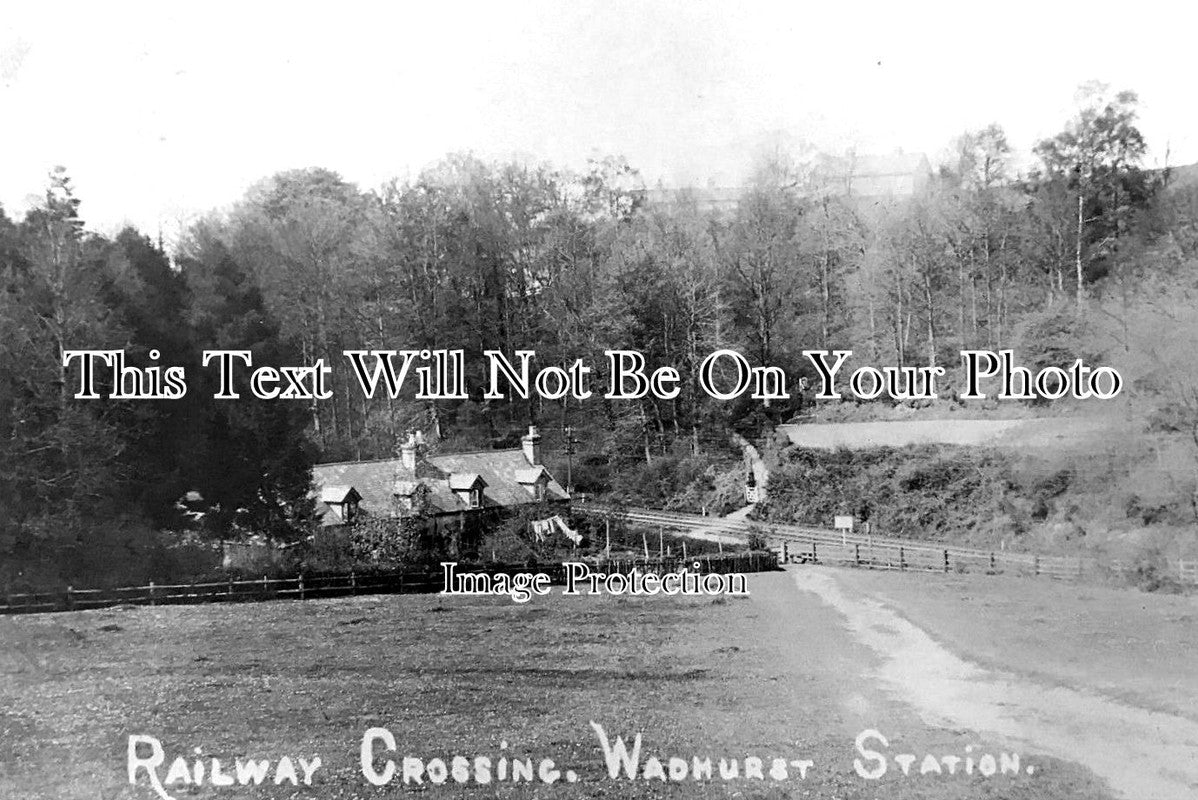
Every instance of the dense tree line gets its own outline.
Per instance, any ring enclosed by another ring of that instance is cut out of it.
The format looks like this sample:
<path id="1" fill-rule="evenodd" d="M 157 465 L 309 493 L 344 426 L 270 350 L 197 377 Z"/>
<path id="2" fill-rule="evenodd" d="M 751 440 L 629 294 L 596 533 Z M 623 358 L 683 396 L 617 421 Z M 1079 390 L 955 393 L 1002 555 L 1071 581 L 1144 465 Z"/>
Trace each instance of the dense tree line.
<path id="1" fill-rule="evenodd" d="M 645 191 L 634 168 L 617 158 L 594 162 L 582 173 L 454 156 L 410 181 L 366 192 L 324 168 L 283 172 L 260 183 L 228 213 L 195 223 L 171 256 L 135 229 L 110 239 L 85 231 L 67 174 L 55 172 L 43 202 L 19 221 L 0 213 L 0 550 L 4 578 L 41 574 L 66 577 L 145 556 L 154 531 L 199 527 L 213 538 L 258 531 L 282 538 L 301 536 L 312 462 L 390 456 L 407 429 L 419 427 L 443 447 L 510 445 L 526 424 L 542 424 L 554 459 L 563 457 L 566 424 L 582 439 L 575 461 L 600 475 L 670 453 L 692 456 L 722 445 L 728 428 L 752 430 L 795 413 L 803 403 L 715 402 L 694 388 L 699 361 L 717 347 L 737 348 L 753 361 L 803 374 L 802 348 L 849 347 L 884 364 L 949 364 L 958 348 L 1010 346 L 1022 338 L 1045 359 L 1085 345 L 1094 314 L 1131 324 L 1146 274 L 1184 276 L 1196 253 L 1194 191 L 1162 191 L 1168 175 L 1143 169 L 1144 143 L 1135 124 L 1135 96 L 1095 94 L 1060 134 L 1036 147 L 1037 168 L 1019 176 L 1003 131 L 997 125 L 961 136 L 957 156 L 917 198 L 883 203 L 854 198 L 814 165 L 765 165 L 731 211 L 707 209 L 698 195 L 682 191 L 666 199 Z M 538 367 L 583 359 L 598 366 L 609 348 L 639 349 L 651 366 L 674 365 L 687 388 L 676 400 L 627 402 L 488 401 L 481 397 L 483 349 L 536 350 Z M 368 348 L 460 348 L 467 351 L 469 401 L 362 398 L 341 351 Z M 62 349 L 123 347 L 133 364 L 187 365 L 191 390 L 179 402 L 76 401 Z M 198 368 L 201 349 L 250 349 L 256 364 L 331 364 L 333 398 L 311 403 L 213 400 L 212 373 Z"/>

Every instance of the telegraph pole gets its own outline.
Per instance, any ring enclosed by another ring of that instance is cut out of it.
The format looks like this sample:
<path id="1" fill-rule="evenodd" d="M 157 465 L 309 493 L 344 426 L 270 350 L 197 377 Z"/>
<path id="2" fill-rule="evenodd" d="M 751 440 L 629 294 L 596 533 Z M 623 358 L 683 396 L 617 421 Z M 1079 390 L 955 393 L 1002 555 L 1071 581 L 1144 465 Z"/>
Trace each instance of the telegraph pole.
<path id="1" fill-rule="evenodd" d="M 566 489 L 568 494 L 573 495 L 574 489 L 572 481 L 572 458 L 576 451 L 576 447 L 580 442 L 574 436 L 574 428 L 568 424 L 563 427 L 563 432 L 565 436 L 565 450 L 567 457 L 567 485 Z"/>

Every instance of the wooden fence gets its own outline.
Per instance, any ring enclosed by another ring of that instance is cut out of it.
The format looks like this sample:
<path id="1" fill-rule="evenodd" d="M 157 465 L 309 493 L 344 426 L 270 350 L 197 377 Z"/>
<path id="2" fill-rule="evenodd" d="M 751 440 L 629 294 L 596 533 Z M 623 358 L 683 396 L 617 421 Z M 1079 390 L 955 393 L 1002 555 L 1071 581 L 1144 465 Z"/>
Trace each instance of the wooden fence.
<path id="1" fill-rule="evenodd" d="M 782 562 L 792 561 L 849 565 L 880 569 L 946 572 L 984 572 L 1071 579 L 1131 572 L 1132 566 L 1118 561 L 1104 561 L 1088 556 L 1058 556 L 938 545 L 924 541 L 861 534 L 816 527 L 708 517 L 645 509 L 620 509 L 599 505 L 582 505 L 574 509 L 594 516 L 688 534 L 733 536 L 746 541 L 754 533 L 764 535 Z M 1198 585 L 1198 560 L 1171 561 L 1164 565 L 1168 577 L 1181 583 Z"/>
<path id="2" fill-rule="evenodd" d="M 180 584 L 161 584 L 103 589 L 61 589 L 27 592 L 5 592 L 0 614 L 14 614 L 82 610 L 127 605 L 168 605 L 275 600 L 300 600 L 368 594 L 417 593 L 439 592 L 443 587 L 443 572 L 439 569 L 383 573 L 355 573 L 332 575 L 301 575 L 291 578 L 239 580 L 234 579 Z M 616 559 L 588 562 L 598 572 L 629 574 L 634 570 L 661 575 L 684 567 L 699 574 L 765 571 L 778 568 L 778 555 L 767 550 L 743 553 L 692 557 L 683 562 L 682 558 Z M 483 572 L 493 575 L 535 571 L 549 574 L 552 585 L 564 584 L 564 569 L 561 563 L 531 567 L 524 565 L 478 565 L 460 564 L 459 571 Z"/>

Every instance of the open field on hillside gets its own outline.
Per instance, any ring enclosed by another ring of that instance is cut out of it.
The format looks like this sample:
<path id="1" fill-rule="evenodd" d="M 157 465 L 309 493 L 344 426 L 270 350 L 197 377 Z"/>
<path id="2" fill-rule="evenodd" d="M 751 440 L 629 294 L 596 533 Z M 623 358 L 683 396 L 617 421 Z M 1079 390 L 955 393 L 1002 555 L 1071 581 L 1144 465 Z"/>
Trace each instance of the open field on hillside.
<path id="1" fill-rule="evenodd" d="M 144 773 L 133 788 L 125 778 L 127 736 L 141 733 L 161 740 L 168 760 L 196 752 L 230 763 L 234 758 L 322 757 L 311 786 L 210 787 L 168 786 L 173 797 L 356 798 L 421 795 L 429 797 L 698 797 L 970 800 L 993 797 L 1095 800 L 1110 796 L 1089 771 L 970 731 L 932 726 L 873 679 L 874 655 L 848 635 L 838 614 L 795 587 L 790 572 L 751 576 L 749 599 L 542 597 L 524 606 L 498 599 L 386 596 L 283 603 L 114 609 L 0 619 L 0 796 L 16 798 L 152 798 Z M 367 728 L 390 729 L 397 741 L 395 758 L 514 757 L 548 758 L 577 774 L 578 783 L 403 786 L 398 778 L 381 790 L 368 786 L 359 767 L 359 743 Z M 744 778 L 661 785 L 660 780 L 609 779 L 592 720 L 613 736 L 644 735 L 642 757 L 713 758 L 763 758 L 767 779 Z M 882 781 L 868 781 L 853 772 L 854 738 L 868 728 L 887 734 L 894 753 L 949 755 L 1020 752 L 1029 776 L 901 775 L 894 761 Z M 792 766 L 785 781 L 768 776 L 773 758 L 814 761 L 804 780 Z"/>
<path id="2" fill-rule="evenodd" d="M 783 425 L 772 444 L 768 501 L 759 516 L 773 522 L 828 525 L 835 515 L 850 513 L 870 520 L 873 531 L 893 536 L 998 550 L 1005 549 L 1068 556 L 1086 556 L 1138 565 L 1134 579 L 1146 586 L 1159 585 L 1158 576 L 1171 575 L 1169 563 L 1198 558 L 1198 544 L 1194 536 L 1197 450 L 1187 436 L 1157 428 L 1148 418 L 1127 419 L 1123 408 L 1110 407 L 1105 414 L 1019 419 L 928 419 Z"/>
<path id="3" fill-rule="evenodd" d="M 1054 417 L 1038 419 L 970 419 L 904 420 L 780 425 L 778 429 L 795 445 L 816 449 L 891 447 L 925 444 L 943 444 L 973 446 L 989 446 L 1018 449 L 1093 447 L 1102 443 L 1117 428 L 1108 418 L 1066 417 Z"/>
<path id="4" fill-rule="evenodd" d="M 1169 711 L 1198 721 L 1198 596 L 1160 594 L 1071 583 L 998 576 L 987 577 L 933 574 L 897 575 L 873 570 L 838 570 L 838 580 L 846 586 L 880 600 L 923 629 L 954 652 L 976 663 L 1030 677 L 1044 683 L 1088 689 L 1150 709 Z"/>

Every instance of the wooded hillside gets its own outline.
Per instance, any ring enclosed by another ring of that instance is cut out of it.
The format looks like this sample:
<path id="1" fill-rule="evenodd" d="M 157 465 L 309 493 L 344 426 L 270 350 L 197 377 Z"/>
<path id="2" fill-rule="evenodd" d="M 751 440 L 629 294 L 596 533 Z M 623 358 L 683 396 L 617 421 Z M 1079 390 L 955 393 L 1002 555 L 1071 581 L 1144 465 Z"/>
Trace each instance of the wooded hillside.
<path id="1" fill-rule="evenodd" d="M 553 466 L 564 460 L 570 425 L 577 485 L 603 492 L 625 471 L 669 453 L 678 461 L 725 447 L 730 428 L 753 434 L 793 416 L 805 403 L 718 402 L 693 389 L 698 361 L 723 346 L 796 375 L 809 374 L 804 348 L 851 348 L 879 364 L 955 364 L 957 349 L 1013 347 L 1028 365 L 1065 364 L 1079 356 L 1118 367 L 1129 381 L 1123 401 L 1134 424 L 1172 435 L 1191 460 L 1198 457 L 1198 310 L 1198 184 L 1171 185 L 1169 172 L 1145 170 L 1134 93 L 1094 94 L 1059 133 L 1036 147 L 1034 168 L 1020 175 L 999 125 L 962 135 L 955 156 L 912 198 L 862 198 L 823 178 L 819 162 L 765 162 L 731 208 L 708 208 L 695 194 L 647 192 L 633 166 L 613 157 L 580 171 L 452 156 L 410 181 L 366 191 L 319 167 L 280 173 L 262 181 L 227 212 L 196 222 L 173 253 L 133 229 L 109 238 L 87 231 L 67 173 L 54 174 L 42 204 L 22 219 L 0 218 L 0 578 L 73 577 L 150 559 L 158 531 L 200 527 L 203 536 L 236 536 L 255 530 L 283 540 L 303 536 L 310 465 L 316 461 L 389 456 L 408 428 L 420 428 L 442 449 L 512 444 L 530 422 L 541 425 Z M 370 348 L 536 350 L 538 364 L 602 363 L 605 348 L 639 349 L 651 366 L 675 366 L 686 389 L 671 401 L 561 403 L 483 400 L 481 374 L 468 374 L 469 401 L 362 399 L 341 350 Z M 214 401 L 198 353 L 215 347 L 251 349 L 256 364 L 332 364 L 332 398 L 321 402 Z M 62 349 L 124 348 L 132 365 L 187 365 L 192 390 L 180 401 L 78 401 L 71 397 L 77 377 L 61 365 Z M 1174 490 L 1194 492 L 1193 466 Z"/>

